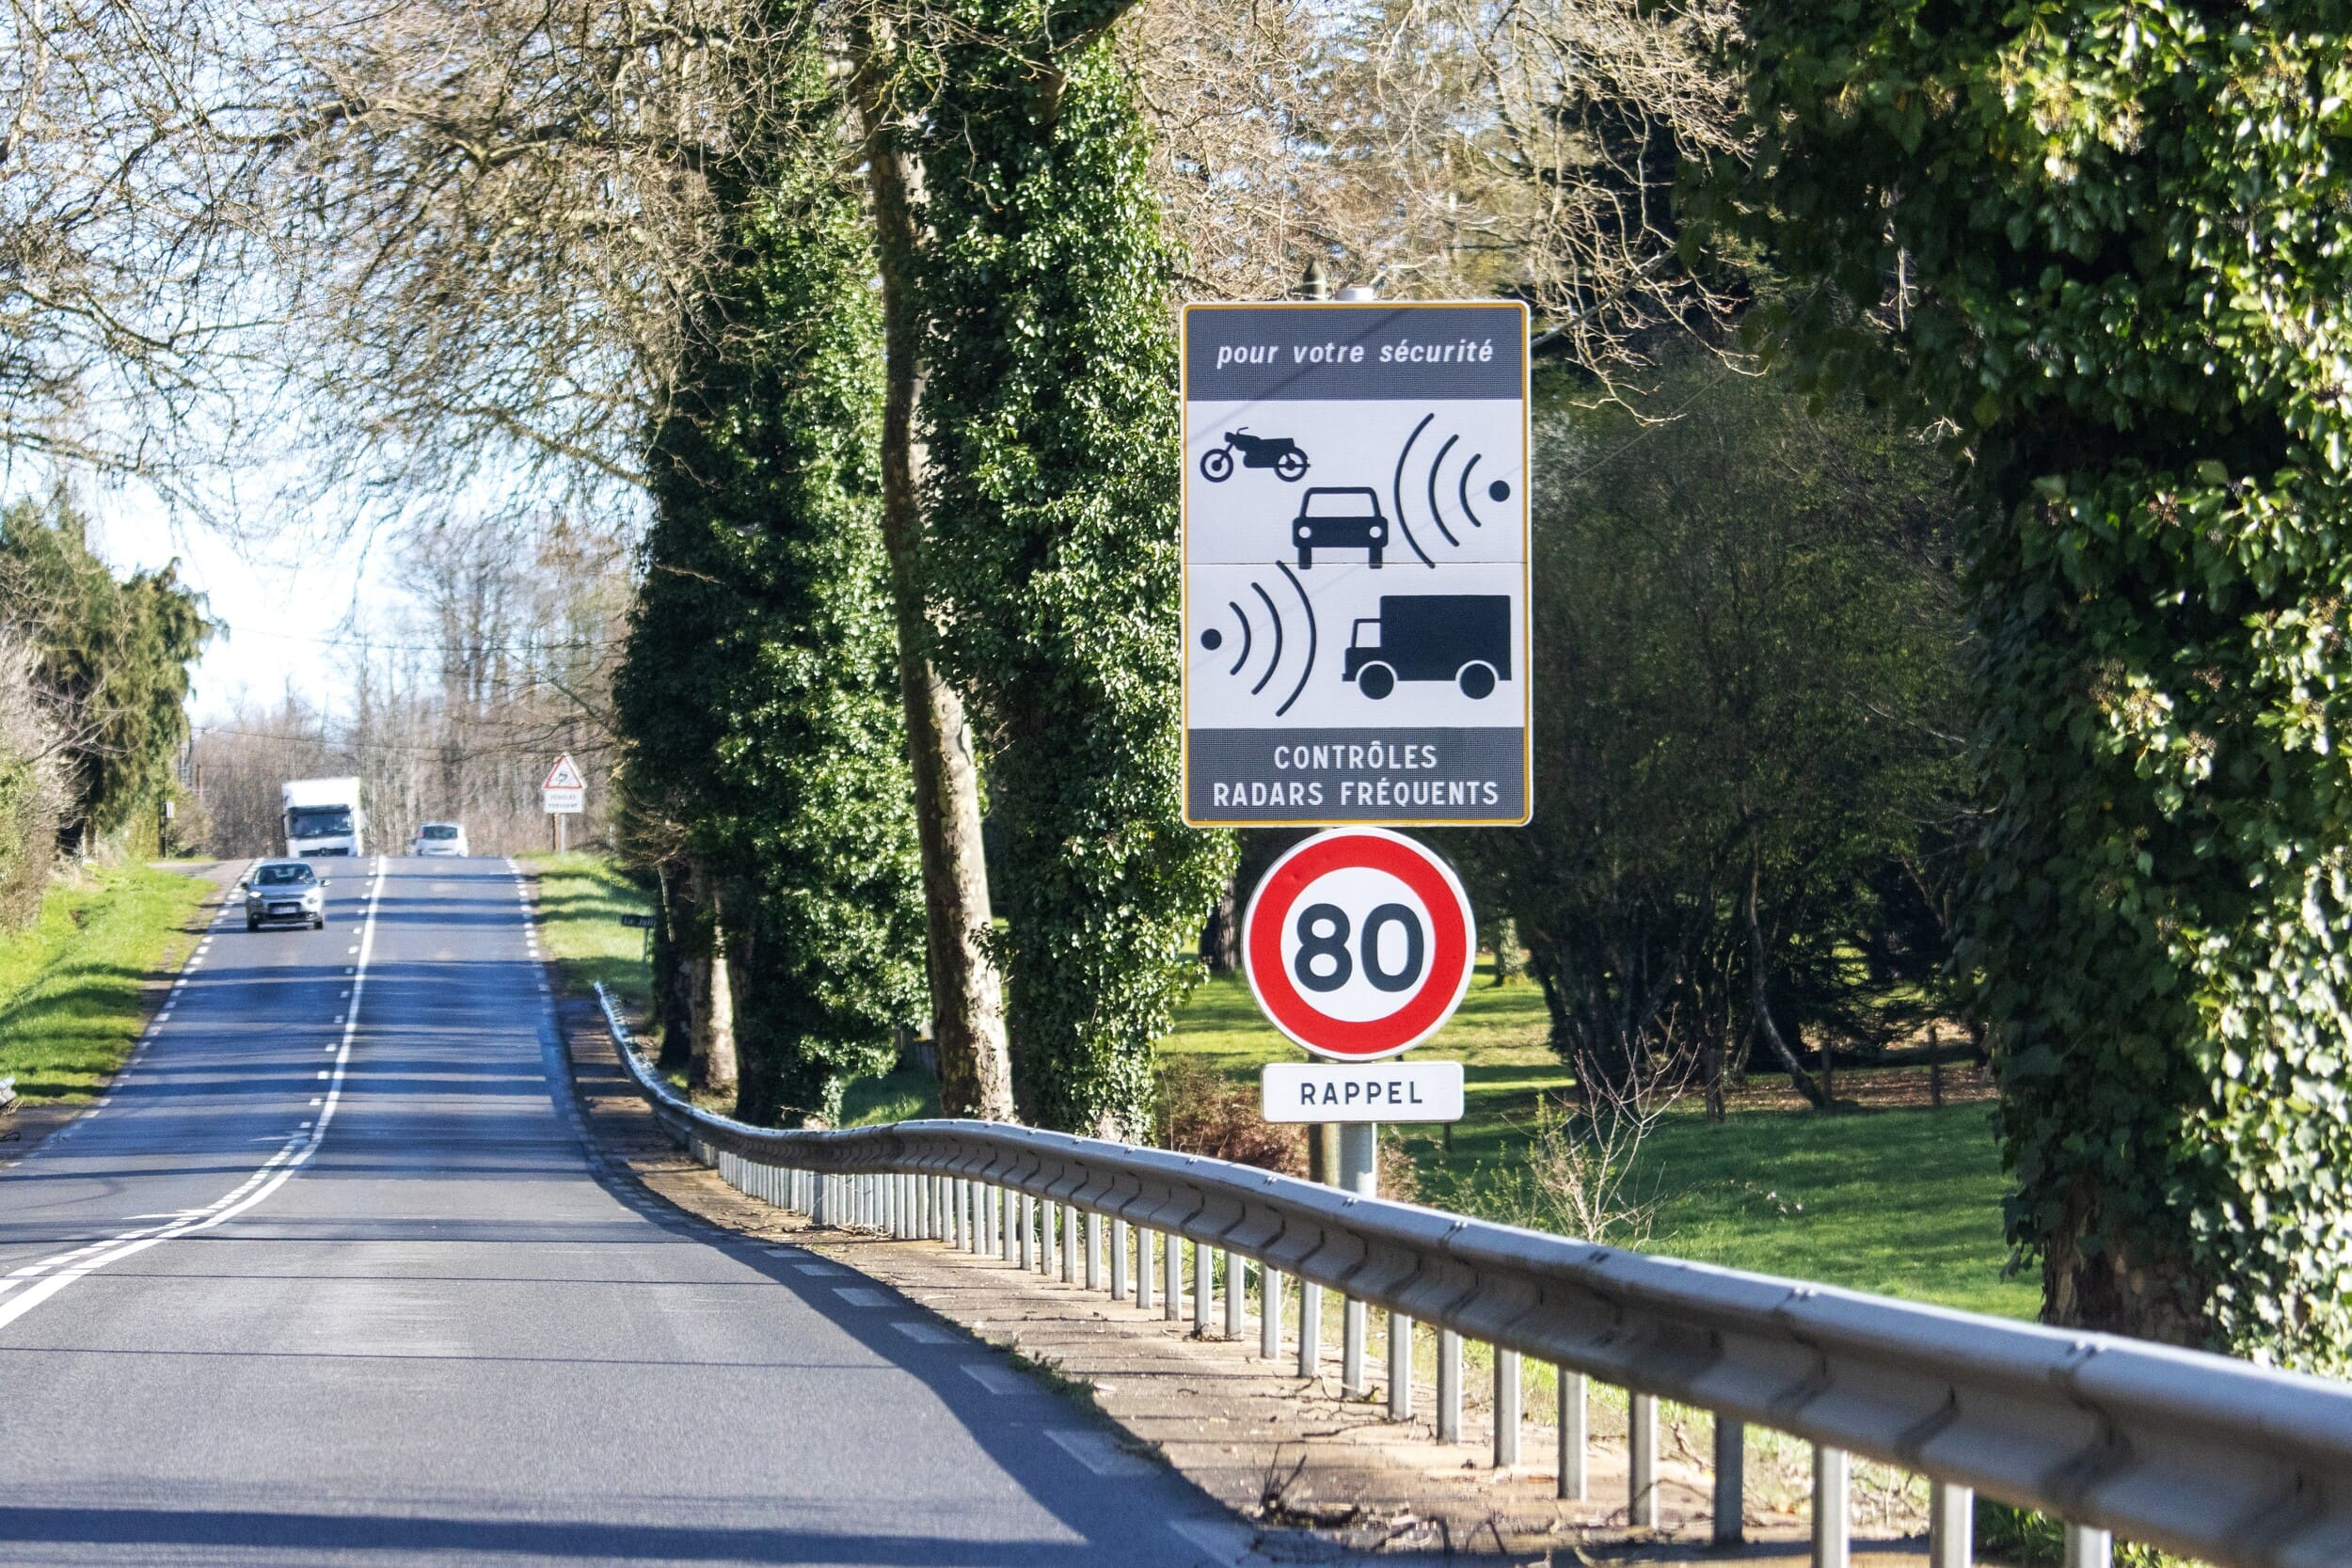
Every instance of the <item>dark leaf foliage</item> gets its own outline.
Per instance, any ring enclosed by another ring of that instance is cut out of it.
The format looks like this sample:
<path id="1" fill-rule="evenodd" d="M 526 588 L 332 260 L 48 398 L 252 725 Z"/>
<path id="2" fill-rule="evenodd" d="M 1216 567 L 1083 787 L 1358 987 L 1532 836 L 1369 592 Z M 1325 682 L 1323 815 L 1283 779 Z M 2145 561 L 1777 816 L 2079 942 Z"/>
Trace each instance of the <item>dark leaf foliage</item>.
<path id="1" fill-rule="evenodd" d="M 1232 863 L 1230 838 L 1184 827 L 1174 787 L 1178 744 L 1176 374 L 1166 296 L 1168 267 L 1130 87 L 1105 40 L 1069 49 L 1117 8 L 1086 18 L 1027 0 L 970 0 L 943 55 L 922 150 L 928 188 L 926 436 L 932 465 L 928 569 L 942 599 L 943 658 L 986 724 L 989 813 L 1003 849 L 992 865 L 992 893 L 1004 918 L 1011 1043 L 1025 1115 L 1047 1127 L 1142 1138 L 1152 1129 L 1152 1046 L 1200 972 L 1194 943 Z"/>
<path id="2" fill-rule="evenodd" d="M 2047 1316 L 2341 1373 L 2352 1350 L 2352 1125 L 2345 1096 L 2352 966 L 2352 781 L 2344 758 L 2352 414 L 2343 345 L 2352 325 L 2352 50 L 2341 5 L 1968 7 L 1904 0 L 1828 7 L 1766 0 L 1752 10 L 1752 111 L 1762 140 L 1752 178 L 1720 194 L 1721 215 L 1770 243 L 1799 285 L 1778 311 L 1776 340 L 1816 384 L 1899 388 L 1955 425 L 1973 460 L 1980 503 L 1966 546 L 1976 620 L 1982 783 L 1995 813 L 1977 872 L 1966 955 L 2000 1066 L 2013 1243 L 2043 1270 Z"/>
<path id="3" fill-rule="evenodd" d="M 708 942 L 715 910 L 733 977 L 740 1057 L 739 1114 L 760 1121 L 837 1120 L 845 1083 L 890 1065 L 893 1027 L 920 1022 L 921 1003 L 919 876 L 879 506 L 880 351 L 869 238 L 855 195 L 831 165 L 820 127 L 727 191 L 729 261 L 695 309 L 682 385 L 650 444 L 656 519 L 615 702 L 627 739 L 625 832 L 640 857 L 663 867 L 665 889 L 686 886 L 681 863 L 696 867 L 708 902 L 665 899 L 680 915 L 660 943 L 665 965 Z"/>

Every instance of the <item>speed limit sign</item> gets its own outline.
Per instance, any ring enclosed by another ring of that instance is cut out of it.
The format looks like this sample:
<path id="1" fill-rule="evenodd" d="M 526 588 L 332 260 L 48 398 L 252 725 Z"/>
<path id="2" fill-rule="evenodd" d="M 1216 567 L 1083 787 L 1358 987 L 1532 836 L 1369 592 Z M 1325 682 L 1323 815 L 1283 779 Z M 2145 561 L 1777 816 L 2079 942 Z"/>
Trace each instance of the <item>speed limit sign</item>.
<path id="1" fill-rule="evenodd" d="M 1429 1037 L 1455 1010 L 1467 990 L 1476 954 L 1472 916 L 1465 891 L 1446 862 L 1410 839 L 1384 829 L 1359 827 L 1326 832 L 1307 840 L 1278 860 L 1252 896 L 1244 921 L 1244 964 L 1253 992 L 1277 1028 L 1311 1053 L 1337 1061 L 1371 1061 L 1395 1055 Z"/>

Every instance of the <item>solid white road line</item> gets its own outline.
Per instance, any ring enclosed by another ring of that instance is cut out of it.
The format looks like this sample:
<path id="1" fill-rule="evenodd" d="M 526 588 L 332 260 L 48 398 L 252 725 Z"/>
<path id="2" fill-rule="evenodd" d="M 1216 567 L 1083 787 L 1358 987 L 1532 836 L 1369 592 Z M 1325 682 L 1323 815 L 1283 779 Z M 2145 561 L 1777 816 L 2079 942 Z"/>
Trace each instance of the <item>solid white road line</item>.
<path id="1" fill-rule="evenodd" d="M 82 1277 L 164 1242 L 212 1228 L 254 1208 L 275 1194 L 319 1148 L 341 1099 L 358 1022 L 358 997 L 365 983 L 365 964 L 372 946 L 385 871 L 384 860 L 379 855 L 370 890 L 360 945 L 361 958 L 354 978 L 354 1005 L 342 1034 L 328 1087 L 314 1124 L 309 1123 L 230 1193 L 188 1219 L 148 1230 L 134 1230 L 29 1264 L 0 1279 L 0 1293 L 18 1292 L 0 1301 L 0 1329 L 5 1327 Z"/>

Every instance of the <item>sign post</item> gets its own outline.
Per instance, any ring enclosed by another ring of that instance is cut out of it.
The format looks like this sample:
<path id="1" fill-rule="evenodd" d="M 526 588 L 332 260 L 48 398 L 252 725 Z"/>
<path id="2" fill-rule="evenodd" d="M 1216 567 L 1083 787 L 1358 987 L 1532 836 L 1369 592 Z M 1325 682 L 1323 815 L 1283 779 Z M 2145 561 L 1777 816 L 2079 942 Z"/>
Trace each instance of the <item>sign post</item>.
<path id="1" fill-rule="evenodd" d="M 1182 323 L 1184 818 L 1189 825 L 1334 827 L 1286 854 L 1253 895 L 1245 923 L 1244 959 L 1253 991 L 1276 1027 L 1330 1065 L 1269 1065 L 1261 1089 L 1266 1119 L 1313 1122 L 1338 1131 L 1338 1186 L 1366 1196 L 1376 1192 L 1376 1120 L 1457 1120 L 1462 1114 L 1460 1064 L 1376 1067 L 1430 1037 L 1459 1006 L 1475 959 L 1475 931 L 1458 879 L 1433 852 L 1372 824 L 1522 825 L 1532 817 L 1529 359 L 1526 308 L 1512 302 L 1382 304 L 1353 289 L 1339 301 L 1187 305 Z M 1363 1393 L 1363 1303 L 1348 1300 L 1343 1316 L 1343 1388 Z M 1391 1322 L 1391 1414 L 1409 1408 L 1409 1359 L 1397 1360 L 1399 1318 Z"/>
<path id="2" fill-rule="evenodd" d="M 1275 863 L 1252 896 L 1243 921 L 1243 964 L 1253 993 L 1275 1026 L 1325 1063 L 1267 1065 L 1261 1098 L 1268 1120 L 1310 1121 L 1339 1126 L 1339 1187 L 1362 1196 L 1376 1196 L 1376 1121 L 1457 1120 L 1462 1110 L 1461 1064 L 1394 1065 L 1391 1060 L 1433 1035 L 1460 1006 L 1474 965 L 1476 943 L 1472 912 L 1461 883 L 1444 861 L 1409 838 L 1379 827 L 1353 827 L 1323 832 L 1296 846 Z M 1364 1393 L 1364 1304 L 1350 1297 L 1343 1307 L 1343 1390 Z"/>
<path id="3" fill-rule="evenodd" d="M 1527 311 L 1517 303 L 1389 304 L 1351 301 L 1187 306 L 1184 311 L 1184 817 L 1192 825 L 1319 826 L 1360 822 L 1522 825 L 1531 816 Z"/>
<path id="4" fill-rule="evenodd" d="M 565 849 L 565 817 L 584 812 L 585 778 L 567 752 L 556 759 L 543 782 L 543 810 L 554 818 L 555 847 L 559 853 Z"/>

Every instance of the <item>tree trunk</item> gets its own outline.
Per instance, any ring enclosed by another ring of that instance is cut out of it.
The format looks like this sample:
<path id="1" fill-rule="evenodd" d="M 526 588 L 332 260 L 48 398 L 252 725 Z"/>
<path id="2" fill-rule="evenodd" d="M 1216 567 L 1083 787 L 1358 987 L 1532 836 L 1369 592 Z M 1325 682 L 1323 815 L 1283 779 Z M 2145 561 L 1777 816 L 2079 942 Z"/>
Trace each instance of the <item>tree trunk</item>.
<path id="1" fill-rule="evenodd" d="M 962 703 L 929 657 L 930 636 L 919 562 L 920 515 L 913 436 L 917 391 L 918 321 L 912 267 L 916 240 L 904 156 L 882 93 L 887 47 L 862 29 L 854 92 L 876 219 L 885 342 L 885 399 L 882 441 L 882 533 L 890 563 L 900 673 L 925 890 L 928 974 L 943 1115 L 1010 1121 L 1015 1117 L 1001 978 L 987 946 L 993 920 L 982 847 L 977 761 Z"/>
<path id="2" fill-rule="evenodd" d="M 1235 883 L 1229 881 L 1210 915 L 1204 934 L 1202 952 L 1210 974 L 1229 976 L 1241 969 L 1240 903 Z"/>
<path id="3" fill-rule="evenodd" d="M 697 914 L 691 908 L 687 866 L 675 859 L 665 859 L 655 868 L 661 909 L 654 946 L 655 1011 L 660 1037 L 657 1067 L 665 1071 L 687 1071 L 691 1068 L 695 1021 L 695 997 L 700 978 L 693 968 L 691 929 Z"/>
<path id="4" fill-rule="evenodd" d="M 1751 952 L 1752 1007 L 1756 1025 L 1796 1088 L 1818 1109 L 1830 1109 L 1829 1095 L 1806 1074 L 1778 1029 L 1771 1012 L 1766 979 L 1766 950 L 1757 911 L 1760 884 L 1760 866 L 1752 866 L 1751 883 L 1743 908 Z"/>
<path id="5" fill-rule="evenodd" d="M 732 1096 L 739 1086 L 731 970 L 726 952 L 726 933 L 723 925 L 713 921 L 713 950 L 707 961 L 708 984 L 706 1037 L 701 1055 L 702 1081 L 695 1086 L 716 1094 Z"/>
<path id="6" fill-rule="evenodd" d="M 1520 943 L 1516 920 L 1508 915 L 1496 919 L 1492 931 L 1492 944 L 1494 956 L 1494 974 L 1492 985 L 1498 988 L 1519 976 L 1523 971 Z"/>

